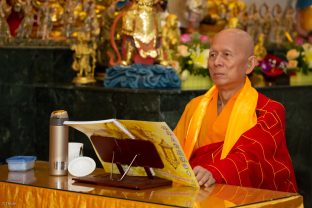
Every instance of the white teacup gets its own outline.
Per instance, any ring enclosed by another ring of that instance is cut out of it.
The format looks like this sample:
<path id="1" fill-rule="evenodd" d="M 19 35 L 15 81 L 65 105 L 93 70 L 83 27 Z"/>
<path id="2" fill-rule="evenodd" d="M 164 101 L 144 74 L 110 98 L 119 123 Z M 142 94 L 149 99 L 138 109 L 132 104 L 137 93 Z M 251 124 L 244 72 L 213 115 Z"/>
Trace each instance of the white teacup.
<path id="1" fill-rule="evenodd" d="M 73 159 L 83 156 L 83 143 L 73 142 L 69 142 L 68 145 L 68 163 L 70 163 Z"/>

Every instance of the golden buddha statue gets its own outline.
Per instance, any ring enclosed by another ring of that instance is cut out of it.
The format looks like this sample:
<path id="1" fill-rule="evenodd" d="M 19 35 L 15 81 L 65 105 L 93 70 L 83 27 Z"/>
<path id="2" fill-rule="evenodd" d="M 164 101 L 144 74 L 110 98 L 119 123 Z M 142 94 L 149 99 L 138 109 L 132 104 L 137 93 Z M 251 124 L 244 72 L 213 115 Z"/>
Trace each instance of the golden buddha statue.
<path id="1" fill-rule="evenodd" d="M 11 39 L 11 35 L 9 26 L 7 22 L 7 17 L 10 13 L 11 11 L 11 7 L 7 5 L 6 1 L 4 1 L 2 0 L 0 4 L 0 44 L 9 41 Z"/>
<path id="2" fill-rule="evenodd" d="M 47 1 L 41 6 L 39 11 L 38 14 L 38 26 L 37 37 L 42 38 L 40 39 L 45 40 L 50 39 L 50 35 L 53 27 L 52 17 L 51 12 L 52 14 L 52 9 L 49 5 L 49 2 Z"/>
<path id="3" fill-rule="evenodd" d="M 76 43 L 71 46 L 71 49 L 74 50 L 74 54 L 73 58 L 74 60 L 72 66 L 73 70 L 78 72 L 76 77 L 73 79 L 73 83 L 80 84 L 86 84 L 96 82 L 95 77 L 94 79 L 94 74 L 96 63 L 96 50 L 97 46 L 95 42 L 90 41 L 90 39 L 89 34 L 83 32 L 79 32 L 77 38 L 77 43 Z"/>
<path id="4" fill-rule="evenodd" d="M 88 0 L 86 5 L 85 6 L 86 17 L 84 20 L 83 28 L 84 32 L 90 33 L 89 34 L 92 41 L 97 41 L 99 33 L 100 33 L 100 28 L 98 19 L 96 15 L 96 6 L 94 0 Z"/>
<path id="5" fill-rule="evenodd" d="M 222 10 L 226 11 L 227 3 L 225 0 L 207 0 L 207 12 L 210 17 L 215 20 L 222 18 L 220 16 L 220 7 L 218 6 L 223 5 L 225 6 L 221 8 L 223 9 Z"/>
<path id="6" fill-rule="evenodd" d="M 53 23 L 55 26 L 59 26 L 61 17 L 63 14 L 64 10 L 62 5 L 56 0 L 50 0 L 50 6 L 52 9 L 51 19 Z"/>
<path id="7" fill-rule="evenodd" d="M 78 1 L 74 0 L 67 0 L 64 6 L 64 12 L 62 17 L 63 29 L 63 36 L 68 39 L 74 38 L 78 39 L 78 31 L 82 30 L 82 28 L 84 25 L 84 21 L 87 16 L 87 13 L 85 8 L 87 4 L 87 0 Z"/>
<path id="8" fill-rule="evenodd" d="M 1 0 L 0 4 L 0 8 L 1 14 L 3 18 L 7 18 L 11 12 L 12 11 L 12 7 L 8 5 L 7 1 L 5 1 Z"/>
<path id="9" fill-rule="evenodd" d="M 143 50 L 139 50 L 140 55 L 144 58 L 148 56 L 155 58 L 157 57 L 156 46 L 157 37 L 159 36 L 160 32 L 160 19 L 157 11 L 154 5 L 154 0 L 137 0 L 137 3 L 132 6 L 126 13 L 123 18 L 122 29 L 121 33 L 129 36 L 133 37 L 136 49 L 142 48 Z M 140 46 L 147 45 L 151 44 L 153 46 L 149 49 L 145 50 Z"/>
<path id="10" fill-rule="evenodd" d="M 230 28 L 237 28 L 239 25 L 239 17 L 240 13 L 244 11 L 246 8 L 246 4 L 243 2 L 242 2 L 235 0 L 230 0 L 228 4 L 228 9 L 227 26 L 225 27 Z"/>
<path id="11" fill-rule="evenodd" d="M 111 38 L 111 42 L 115 52 L 118 57 L 117 63 L 113 61 L 113 57 L 111 57 L 110 65 L 113 65 L 121 63 L 123 65 L 127 65 L 133 62 L 136 62 L 148 64 L 153 63 L 156 59 L 160 59 L 161 49 L 159 46 L 160 44 L 161 29 L 160 22 L 160 13 L 157 7 L 158 0 L 135 0 L 130 7 L 127 8 L 124 12 L 117 16 L 114 22 L 112 27 Z M 116 28 L 117 22 L 122 17 L 122 23 L 121 34 L 123 38 L 125 44 L 123 44 L 123 56 L 121 61 L 120 59 L 120 54 L 118 49 L 114 40 L 114 33 Z"/>
<path id="12" fill-rule="evenodd" d="M 58 38 L 62 36 L 62 16 L 64 12 L 64 8 L 63 7 L 65 3 L 65 1 L 57 0 L 32 0 L 34 6 L 38 11 L 43 10 L 47 11 L 50 10 L 49 13 L 49 19 L 51 20 L 52 24 L 52 29 L 49 33 L 49 36 L 51 36 L 51 38 Z M 46 8 L 41 8 L 44 7 Z"/>
<path id="13" fill-rule="evenodd" d="M 66 25 L 70 34 L 70 36 L 65 31 L 65 35 L 68 39 L 68 37 L 78 38 L 78 31 L 87 29 L 86 28 L 86 27 L 90 27 L 91 24 L 93 24 L 92 29 L 94 29 L 95 30 L 90 32 L 98 34 L 99 32 L 99 24 L 98 20 L 102 17 L 102 13 L 104 12 L 106 8 L 102 2 L 97 2 L 94 0 L 80 0 L 82 1 L 78 2 L 75 0 L 67 0 L 66 4 L 64 6 L 64 14 L 62 20 L 63 23 L 66 23 Z M 73 29 L 69 28 L 71 27 L 75 29 Z M 64 33 L 64 28 L 63 30 L 63 35 Z"/>
<path id="14" fill-rule="evenodd" d="M 237 27 L 242 28 L 246 28 L 247 27 L 242 25 L 245 24 L 245 20 L 241 19 L 245 17 L 242 13 L 246 10 L 246 4 L 244 1 L 240 0 L 206 0 L 207 2 L 207 11 L 208 15 L 206 16 L 204 20 L 206 20 L 210 23 L 204 27 L 208 28 L 204 30 L 208 33 L 211 33 L 212 35 L 226 27 L 229 28 L 235 28 Z"/>
<path id="15" fill-rule="evenodd" d="M 67 40 L 72 38 L 72 35 L 75 31 L 75 24 L 76 20 L 74 14 L 74 10 L 76 5 L 74 1 L 75 0 L 68 0 L 65 5 L 64 7 L 64 11 L 62 19 L 63 29 L 63 35 Z"/>
<path id="16" fill-rule="evenodd" d="M 173 14 L 169 14 L 166 18 L 166 22 L 162 29 L 162 41 L 161 45 L 163 49 L 165 58 L 162 59 L 164 60 L 168 60 L 169 62 L 173 60 L 174 60 L 174 54 L 177 50 L 177 47 L 180 41 L 180 30 L 178 26 L 178 20 L 177 16 Z"/>
<path id="17" fill-rule="evenodd" d="M 79 0 L 81 1 L 72 0 L 32 0 L 35 7 L 38 12 L 46 1 L 48 2 L 49 8 L 51 8 L 51 12 L 50 17 L 53 26 L 49 36 L 54 39 L 74 37 L 77 38 L 77 32 L 73 30 L 80 30 L 85 24 L 85 20 L 88 15 L 86 9 L 91 1 L 95 6 L 95 10 L 96 16 L 99 20 L 101 18 L 102 14 L 110 3 L 115 0 L 102 1 L 90 0 Z M 64 29 L 64 25 L 66 25 L 67 29 Z M 13 0 L 16 1 L 22 1 L 20 0 Z"/>
<path id="18" fill-rule="evenodd" d="M 35 21 L 35 13 L 31 4 L 31 0 L 26 0 L 26 2 L 24 6 L 23 5 L 24 16 L 19 26 L 16 31 L 16 38 L 23 39 L 28 39 L 32 37 L 33 30 L 33 26 Z"/>
<path id="19" fill-rule="evenodd" d="M 227 1 L 225 0 L 219 0 L 221 1 L 217 1 L 216 6 L 217 4 L 217 24 L 225 24 L 226 20 L 227 16 L 226 18 L 227 12 Z"/>

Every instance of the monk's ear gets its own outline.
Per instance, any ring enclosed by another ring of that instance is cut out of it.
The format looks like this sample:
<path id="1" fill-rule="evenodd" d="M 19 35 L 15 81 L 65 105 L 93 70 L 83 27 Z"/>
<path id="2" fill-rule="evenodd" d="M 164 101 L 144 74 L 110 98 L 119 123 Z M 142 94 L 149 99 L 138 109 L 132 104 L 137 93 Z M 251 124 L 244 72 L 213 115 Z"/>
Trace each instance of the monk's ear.
<path id="1" fill-rule="evenodd" d="M 255 56 L 253 55 L 249 57 L 248 60 L 246 74 L 247 75 L 251 73 L 258 63 L 258 62 Z"/>

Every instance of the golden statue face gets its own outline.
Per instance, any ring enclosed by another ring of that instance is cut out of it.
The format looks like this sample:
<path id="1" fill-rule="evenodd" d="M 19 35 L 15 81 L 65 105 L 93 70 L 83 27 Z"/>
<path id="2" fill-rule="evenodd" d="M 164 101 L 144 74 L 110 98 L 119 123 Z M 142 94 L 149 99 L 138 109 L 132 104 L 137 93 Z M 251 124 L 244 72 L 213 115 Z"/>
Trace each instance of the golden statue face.
<path id="1" fill-rule="evenodd" d="M 178 26 L 177 25 L 178 23 L 177 16 L 172 14 L 169 14 L 167 17 L 167 21 L 169 26 L 172 27 Z"/>

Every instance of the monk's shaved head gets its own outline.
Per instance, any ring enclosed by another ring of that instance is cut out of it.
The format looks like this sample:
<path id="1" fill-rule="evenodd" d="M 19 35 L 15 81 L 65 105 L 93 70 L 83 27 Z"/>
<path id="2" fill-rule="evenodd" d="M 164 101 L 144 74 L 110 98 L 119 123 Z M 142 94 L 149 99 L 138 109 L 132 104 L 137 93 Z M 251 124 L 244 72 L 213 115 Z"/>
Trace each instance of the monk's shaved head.
<path id="1" fill-rule="evenodd" d="M 238 29 L 225 29 L 215 35 L 212 42 L 209 55 L 208 66 L 211 77 L 218 90 L 224 92 L 235 92 L 243 87 L 246 79 L 246 76 L 252 72 L 257 63 L 255 57 L 253 54 L 254 44 L 253 40 L 250 35 L 246 32 L 242 30 Z"/>
<path id="2" fill-rule="evenodd" d="M 223 40 L 229 39 L 235 42 L 235 45 L 239 46 L 246 54 L 248 58 L 249 57 L 253 55 L 254 47 L 254 42 L 252 37 L 246 32 L 240 29 L 232 28 L 228 28 L 230 29 L 225 29 L 218 33 L 217 33 L 213 39 L 212 46 L 215 39 L 225 39 Z"/>

